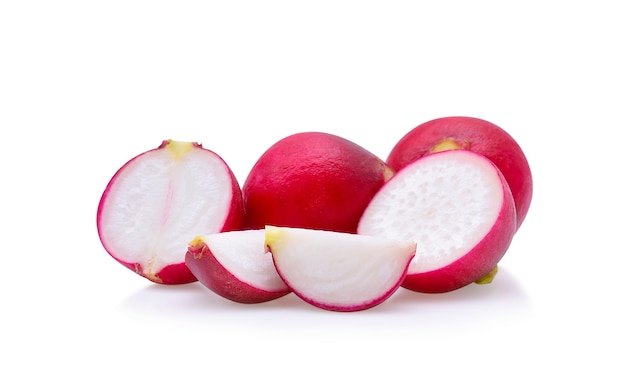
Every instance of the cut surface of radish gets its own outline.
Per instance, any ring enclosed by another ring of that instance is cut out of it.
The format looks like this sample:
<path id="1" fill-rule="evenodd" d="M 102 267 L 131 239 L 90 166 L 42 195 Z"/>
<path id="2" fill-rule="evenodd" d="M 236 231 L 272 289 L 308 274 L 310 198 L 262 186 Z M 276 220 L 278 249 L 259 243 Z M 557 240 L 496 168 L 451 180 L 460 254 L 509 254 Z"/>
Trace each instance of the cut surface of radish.
<path id="1" fill-rule="evenodd" d="M 283 296 L 289 293 L 289 289 L 279 276 L 274 266 L 272 255 L 264 249 L 265 234 L 264 229 L 253 230 L 232 231 L 199 236 L 191 240 L 186 257 L 186 264 L 199 281 L 209 289 L 221 296 L 237 302 L 246 303 L 255 303 L 269 301 Z"/>
<path id="2" fill-rule="evenodd" d="M 315 306 L 329 310 L 342 311 L 353 311 L 367 309 L 379 304 L 385 300 L 398 288 L 406 273 L 407 266 L 415 253 L 415 242 L 401 242 L 378 237 L 319 230 L 266 226 L 266 235 L 265 242 L 273 257 L 274 263 L 280 276 L 296 295 Z"/>
<path id="3" fill-rule="evenodd" d="M 413 240 L 418 244 L 416 254 L 410 265 L 404 285 L 414 290 L 439 292 L 454 289 L 472 282 L 491 271 L 509 246 L 516 228 L 514 206 L 510 190 L 499 170 L 485 156 L 464 150 L 454 150 L 436 153 L 423 157 L 402 169 L 388 181 L 373 199 L 359 222 L 358 233 L 366 235 L 377 235 L 398 240 Z"/>
<path id="4" fill-rule="evenodd" d="M 532 197 L 533 179 L 529 164 L 523 150 L 511 135 L 498 125 L 482 119 L 466 116 L 448 116 L 427 121 L 419 125 L 405 134 L 392 149 L 387 158 L 387 163 L 397 171 L 421 157 L 430 153 L 447 150 L 464 149 L 486 156 L 502 173 L 508 184 L 516 206 L 516 214 L 519 229 L 529 209 Z"/>
<path id="5" fill-rule="evenodd" d="M 185 250 L 190 239 L 199 233 L 211 233 L 241 226 L 243 217 L 241 191 L 230 169 L 219 156 L 195 143 L 168 140 L 156 149 L 145 152 L 130 160 L 116 172 L 104 191 L 98 208 L 97 223 L 100 240 L 107 251 L 122 264 L 153 281 L 161 283 L 180 283 L 196 281 L 184 265 Z"/>

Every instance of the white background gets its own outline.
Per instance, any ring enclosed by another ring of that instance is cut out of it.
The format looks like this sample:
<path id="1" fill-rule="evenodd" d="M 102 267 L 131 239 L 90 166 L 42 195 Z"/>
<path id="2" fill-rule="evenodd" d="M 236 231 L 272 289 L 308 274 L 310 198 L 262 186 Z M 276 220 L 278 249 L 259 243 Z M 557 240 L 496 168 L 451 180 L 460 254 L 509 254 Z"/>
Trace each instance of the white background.
<path id="1" fill-rule="evenodd" d="M 8 1 L 0 2 L 0 108 L 2 185 L 0 189 L 1 254 L 0 379 L 4 381 L 62 380 L 224 380 L 268 378 L 275 380 L 453 380 L 568 380 L 574 377 L 590 380 L 624 380 L 624 255 L 624 138 L 626 97 L 625 14 L 619 1 L 528 1 L 513 3 L 492 1 L 384 2 L 362 1 L 40 1 Z M 256 158 L 275 141 L 289 134 L 313 129 L 350 138 L 384 159 L 397 140 L 417 124 L 450 114 L 484 118 L 506 129 L 524 149 L 533 170 L 535 190 L 530 212 L 500 266 L 501 270 L 492 285 L 473 285 L 444 295 L 424 295 L 401 290 L 377 308 L 355 313 L 334 313 L 311 307 L 292 295 L 263 305 L 241 305 L 221 299 L 197 283 L 173 288 L 155 285 L 118 265 L 101 247 L 95 225 L 97 203 L 110 177 L 126 160 L 169 139 L 196 141 L 223 156 L 242 184 Z"/>

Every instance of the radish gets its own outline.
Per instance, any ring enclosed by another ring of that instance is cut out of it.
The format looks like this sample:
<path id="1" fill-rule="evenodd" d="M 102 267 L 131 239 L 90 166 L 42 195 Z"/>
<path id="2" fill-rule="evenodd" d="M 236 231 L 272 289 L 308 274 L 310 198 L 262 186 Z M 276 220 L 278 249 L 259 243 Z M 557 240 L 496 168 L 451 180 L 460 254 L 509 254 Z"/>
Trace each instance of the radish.
<path id="1" fill-rule="evenodd" d="M 275 266 L 280 276 L 293 292 L 303 300 L 319 308 L 335 311 L 356 311 L 371 308 L 383 302 L 397 290 L 406 274 L 407 267 L 415 253 L 415 243 L 411 241 L 398 241 L 379 237 L 329 231 L 298 228 L 267 226 L 265 230 L 265 244 L 272 255 Z"/>
<path id="2" fill-rule="evenodd" d="M 155 283 L 170 284 L 181 284 L 197 281 L 185 264 L 185 256 L 188 242 L 199 233 L 212 233 L 241 228 L 243 219 L 243 202 L 240 188 L 231 170 L 221 157 L 197 143 L 165 140 L 159 147 L 139 154 L 123 165 L 112 177 L 102 195 L 97 212 L 97 227 L 100 240 L 106 251 L 121 264 Z"/>
<path id="3" fill-rule="evenodd" d="M 373 198 L 359 221 L 358 234 L 381 236 L 392 239 L 417 242 L 417 250 L 401 286 L 419 292 L 438 293 L 454 290 L 488 276 L 494 269 L 509 247 L 517 228 L 517 222 L 514 201 L 508 185 L 500 170 L 485 156 L 466 150 L 441 151 L 419 158 L 396 173 Z"/>
<path id="4" fill-rule="evenodd" d="M 202 284 L 217 294 L 232 301 L 243 303 L 256 303 L 265 302 L 276 299 L 291 292 L 277 273 L 270 253 L 265 250 L 265 232 L 263 228 L 259 230 L 250 230 L 234 231 L 198 236 L 190 242 L 185 262 L 191 271 Z"/>
<path id="5" fill-rule="evenodd" d="M 370 200 L 390 176 L 394 173 L 382 160 L 362 147 L 346 139 L 331 134 L 319 132 L 304 132 L 285 137 L 266 150 L 253 166 L 243 186 L 243 193 L 246 215 L 247 227 L 251 229 L 261 229 L 268 225 L 285 226 L 355 233 L 359 219 Z"/>
<path id="6" fill-rule="evenodd" d="M 490 159 L 502 173 L 509 186 L 516 205 L 517 225 L 518 230 L 527 215 L 532 200 L 533 184 L 532 174 L 526 157 L 520 146 L 510 134 L 500 127 L 486 120 L 470 117 L 457 116 L 439 118 L 428 121 L 412 129 L 401 138 L 392 149 L 388 156 L 386 161 L 393 169 L 397 171 L 419 158 L 430 153 L 447 150 L 462 149 L 469 150 L 483 155 Z"/>

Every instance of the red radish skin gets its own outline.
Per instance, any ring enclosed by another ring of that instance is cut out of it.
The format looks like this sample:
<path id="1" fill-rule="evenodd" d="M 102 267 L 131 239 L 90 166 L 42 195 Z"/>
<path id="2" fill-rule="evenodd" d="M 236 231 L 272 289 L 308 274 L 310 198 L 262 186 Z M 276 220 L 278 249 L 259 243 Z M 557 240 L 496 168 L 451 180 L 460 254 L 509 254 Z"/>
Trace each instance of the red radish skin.
<path id="1" fill-rule="evenodd" d="M 359 224 L 359 234 L 383 236 L 398 240 L 415 240 L 418 250 L 401 286 L 414 291 L 428 293 L 440 293 L 452 291 L 474 282 L 493 271 L 510 246 L 517 228 L 515 207 L 512 195 L 504 176 L 492 162 L 482 155 L 465 150 L 442 151 L 422 157 L 403 168 L 380 190 L 366 210 Z"/>
<path id="2" fill-rule="evenodd" d="M 372 153 L 355 143 L 341 137 L 321 132 L 304 132 L 285 137 L 270 147 L 257 161 L 251 170 L 243 186 L 243 193 L 246 215 L 247 229 L 260 229 L 267 225 L 283 226 L 316 229 L 355 233 L 360 216 L 375 193 L 393 173 L 390 167 Z"/>
<path id="3" fill-rule="evenodd" d="M 199 281 L 202 284 L 217 294 L 229 300 L 240 303 L 251 304 L 266 302 L 277 299 L 286 295 L 291 292 L 287 286 L 281 289 L 273 290 L 266 290 L 258 288 L 241 280 L 235 275 L 225 268 L 216 258 L 207 244 L 199 237 L 190 242 L 186 256 L 186 264 Z M 271 259 L 271 255 L 267 254 Z"/>
<path id="4" fill-rule="evenodd" d="M 198 232 L 224 231 L 241 229 L 243 224 L 243 201 L 240 188 L 234 175 L 226 163 L 214 152 L 204 148 L 199 143 L 164 140 L 158 147 L 139 154 L 128 161 L 117 171 L 106 186 L 99 203 L 97 213 L 97 227 L 100 240 L 106 251 L 123 266 L 153 282 L 161 284 L 183 284 L 197 281 L 184 262 L 187 242 Z M 201 209 L 207 207 L 207 200 L 212 200 L 212 195 L 200 195 L 193 193 L 212 181 L 213 174 L 194 172 L 206 170 L 198 162 L 211 162 L 210 168 L 220 174 L 225 196 L 215 198 L 225 205 L 216 206 L 216 216 L 203 216 Z M 131 259 L 142 258 L 142 262 Z M 161 242 L 163 238 L 171 241 Z"/>
<path id="5" fill-rule="evenodd" d="M 430 120 L 414 128 L 404 135 L 392 149 L 386 160 L 387 164 L 397 171 L 416 160 L 426 155 L 440 151 L 458 149 L 469 150 L 483 155 L 490 159 L 500 170 L 508 183 L 515 202 L 517 217 L 517 230 L 521 226 L 529 210 L 532 198 L 533 188 L 532 174 L 526 157 L 520 146 L 510 134 L 500 127 L 488 121 L 476 118 L 463 116 L 453 116 Z"/>

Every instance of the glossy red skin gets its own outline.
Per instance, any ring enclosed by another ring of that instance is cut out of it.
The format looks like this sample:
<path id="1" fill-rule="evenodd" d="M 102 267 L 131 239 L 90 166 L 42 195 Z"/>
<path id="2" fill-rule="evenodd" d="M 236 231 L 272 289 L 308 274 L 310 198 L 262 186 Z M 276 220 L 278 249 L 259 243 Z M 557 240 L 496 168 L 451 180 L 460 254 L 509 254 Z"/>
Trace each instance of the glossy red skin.
<path id="1" fill-rule="evenodd" d="M 464 256 L 452 263 L 446 266 L 432 271 L 415 274 L 407 274 L 402 284 L 404 288 L 423 293 L 441 293 L 453 291 L 474 282 L 493 270 L 505 254 L 508 249 L 517 230 L 516 210 L 513 197 L 509 187 L 502 173 L 498 171 L 502 186 L 502 190 L 504 197 L 500 212 L 492 229 L 481 241 Z"/>
<path id="2" fill-rule="evenodd" d="M 119 168 L 109 182 L 103 193 L 98 206 L 96 218 L 99 236 L 102 244 L 111 257 L 127 268 L 139 275 L 155 283 L 168 285 L 185 284 L 197 281 L 197 279 L 190 271 L 184 262 L 173 264 L 166 266 L 154 274 L 146 274 L 139 263 L 130 263 L 123 260 L 110 251 L 102 237 L 100 231 L 99 223 L 102 209 L 109 190 L 113 185 L 118 175 L 135 160 L 150 152 L 157 150 L 165 149 L 169 141 L 164 139 L 158 147 L 139 154 L 132 158 Z M 228 168 L 232 182 L 232 196 L 230 213 L 226 217 L 223 225 L 220 231 L 240 230 L 243 226 L 243 199 L 239 185 L 232 171 Z M 194 143 L 194 148 L 210 151 L 204 148 L 198 143 Z M 192 237 L 199 233 L 190 233 Z M 224 160 L 218 156 L 222 161 Z"/>
<path id="3" fill-rule="evenodd" d="M 397 171 L 424 155 L 430 154 L 435 146 L 445 139 L 453 139 L 463 148 L 483 155 L 490 159 L 501 171 L 510 187 L 515 203 L 517 214 L 517 228 L 519 229 L 527 214 L 532 199 L 533 185 L 532 175 L 526 156 L 519 145 L 510 134 L 495 124 L 478 118 L 458 116 L 435 119 L 424 123 L 416 127 L 403 136 L 392 149 L 386 161 L 388 165 Z"/>
<path id="4" fill-rule="evenodd" d="M 276 291 L 266 291 L 253 286 L 239 279 L 225 268 L 215 257 L 205 243 L 197 245 L 190 245 L 185 256 L 185 263 L 201 284 L 217 294 L 229 300 L 241 303 L 251 304 L 265 302 L 273 300 L 289 294 L 291 291 L 288 289 Z"/>
<path id="5" fill-rule="evenodd" d="M 268 225 L 330 230 L 340 232 L 356 233 L 358 222 L 369 201 L 391 175 L 391 169 L 380 159 L 362 147 L 344 138 L 321 132 L 305 132 L 292 135 L 282 139 L 269 148 L 256 162 L 244 184 L 243 191 L 247 229 L 260 229 Z"/>

